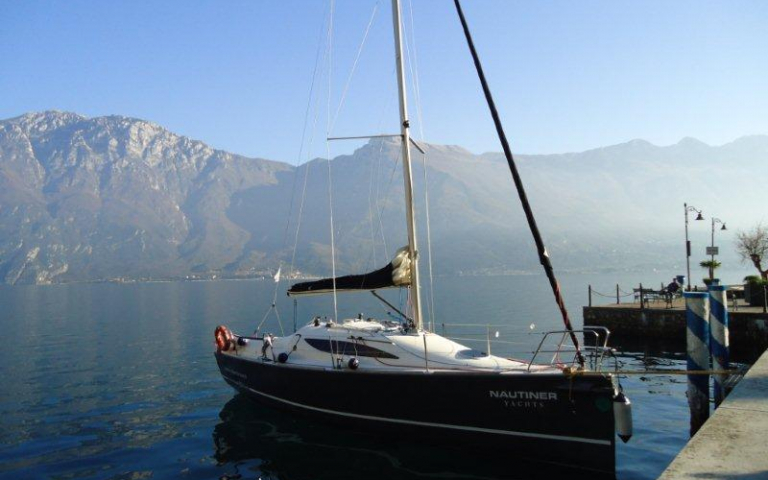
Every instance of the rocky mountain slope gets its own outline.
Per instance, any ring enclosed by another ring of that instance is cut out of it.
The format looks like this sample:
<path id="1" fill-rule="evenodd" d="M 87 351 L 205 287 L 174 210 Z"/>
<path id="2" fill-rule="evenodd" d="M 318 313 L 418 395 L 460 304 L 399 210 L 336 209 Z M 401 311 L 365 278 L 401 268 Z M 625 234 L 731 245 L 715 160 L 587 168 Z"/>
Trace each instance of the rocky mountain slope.
<path id="1" fill-rule="evenodd" d="M 67 112 L 33 113 L 0 122 L 0 282 L 12 284 L 99 280 L 259 275 L 291 261 L 304 180 L 307 185 L 294 265 L 302 271 L 326 275 L 330 269 L 328 161 L 320 158 L 300 166 L 234 155 L 170 132 L 151 122 L 117 116 L 88 118 Z M 683 200 L 709 210 L 734 224 L 759 221 L 766 203 L 764 175 L 768 159 L 768 136 L 753 136 L 716 148 L 688 138 L 670 147 L 658 147 L 640 140 L 580 153 L 520 157 L 520 168 L 557 267 L 564 269 L 622 268 L 678 262 Z M 417 211 L 424 220 L 424 163 L 427 167 L 433 253 L 438 273 L 476 273 L 534 269 L 537 261 L 506 165 L 500 154 L 474 155 L 459 147 L 428 145 L 426 159 L 416 153 Z M 385 264 L 394 250 L 405 243 L 399 143 L 377 140 L 331 161 L 337 258 L 341 274 Z M 291 224 L 285 228 L 292 203 Z M 422 222 L 421 239 L 427 238 Z"/>
<path id="2" fill-rule="evenodd" d="M 246 158 L 213 149 L 203 143 L 173 134 L 155 124 L 117 116 L 89 119 L 69 113 L 48 112 L 26 115 L 0 123 L 0 279 L 8 283 L 44 283 L 52 281 L 145 277 L 168 277 L 221 268 L 240 258 L 249 235 L 231 221 L 226 214 L 232 192 L 260 186 L 265 187 L 278 183 L 277 174 L 291 171 L 291 166 L 265 160 Z"/>

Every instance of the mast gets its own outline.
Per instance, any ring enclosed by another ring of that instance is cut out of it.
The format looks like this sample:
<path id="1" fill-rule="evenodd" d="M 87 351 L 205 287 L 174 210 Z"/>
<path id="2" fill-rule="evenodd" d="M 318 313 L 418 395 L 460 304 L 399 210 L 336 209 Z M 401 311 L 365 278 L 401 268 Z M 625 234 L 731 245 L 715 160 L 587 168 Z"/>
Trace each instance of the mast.
<path id="1" fill-rule="evenodd" d="M 411 299 L 413 307 L 413 322 L 417 331 L 422 328 L 422 318 L 419 277 L 417 240 L 415 224 L 415 214 L 413 202 L 413 184 L 410 151 L 410 140 L 406 93 L 405 70 L 404 72 L 401 26 L 400 0 L 392 0 L 395 48 L 399 97 L 399 108 L 401 124 L 401 137 L 403 170 L 408 237 L 409 255 L 411 259 Z"/>

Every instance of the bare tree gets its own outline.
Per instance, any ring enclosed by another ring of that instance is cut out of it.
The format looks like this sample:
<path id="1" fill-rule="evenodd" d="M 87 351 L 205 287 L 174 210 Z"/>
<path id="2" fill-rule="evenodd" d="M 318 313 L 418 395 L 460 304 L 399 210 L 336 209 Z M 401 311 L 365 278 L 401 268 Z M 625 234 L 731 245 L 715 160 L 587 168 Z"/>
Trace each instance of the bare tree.
<path id="1" fill-rule="evenodd" d="M 753 230 L 746 232 L 738 232 L 737 235 L 736 245 L 737 251 L 741 257 L 742 261 L 751 261 L 758 271 L 763 279 L 768 280 L 768 268 L 763 269 L 762 262 L 768 255 L 768 229 L 759 223 Z"/>

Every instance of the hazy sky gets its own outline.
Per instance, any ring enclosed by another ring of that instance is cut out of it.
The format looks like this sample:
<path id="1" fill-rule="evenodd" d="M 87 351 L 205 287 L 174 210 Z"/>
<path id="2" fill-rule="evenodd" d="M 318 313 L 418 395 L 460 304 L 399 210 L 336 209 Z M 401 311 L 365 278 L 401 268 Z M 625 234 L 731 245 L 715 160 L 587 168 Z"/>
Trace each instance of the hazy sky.
<path id="1" fill-rule="evenodd" d="M 316 53 L 329 8 L 329 1 L 248 1 L 239 2 L 43 1 L 0 1 L 0 119 L 47 109 L 69 110 L 90 116 L 116 114 L 140 117 L 231 152 L 296 162 Z M 728 1 L 556 2 L 465 0 L 464 7 L 514 150 L 523 153 L 576 151 L 641 137 L 663 146 L 690 135 L 711 144 L 722 144 L 742 135 L 768 132 L 768 1 Z M 475 152 L 500 150 L 451 0 L 414 0 L 412 7 L 425 133 L 430 142 L 460 144 Z M 355 74 L 332 132 L 338 136 L 397 132 L 389 1 L 381 0 Z M 333 117 L 376 0 L 339 0 L 335 3 L 330 108 Z M 326 136 L 328 89 L 326 61 L 321 65 L 316 88 L 317 138 Z M 342 153 L 355 145 L 335 143 L 330 154 Z M 319 141 L 311 154 L 325 155 L 325 144 Z M 402 0 L 408 23 L 410 0 Z"/>

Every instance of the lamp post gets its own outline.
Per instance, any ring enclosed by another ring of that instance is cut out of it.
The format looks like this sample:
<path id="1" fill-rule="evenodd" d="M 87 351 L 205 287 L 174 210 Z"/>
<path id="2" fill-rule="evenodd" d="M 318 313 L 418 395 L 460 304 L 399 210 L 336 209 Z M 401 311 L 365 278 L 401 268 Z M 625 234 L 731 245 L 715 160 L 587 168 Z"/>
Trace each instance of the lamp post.
<path id="1" fill-rule="evenodd" d="M 688 216 L 689 211 L 698 213 L 695 220 L 699 221 L 704 220 L 701 209 L 699 210 L 692 206 L 690 206 L 686 203 L 684 203 L 685 217 L 685 229 L 686 251 L 687 277 L 687 291 L 691 290 L 690 258 L 691 254 L 691 244 L 689 239 L 688 228 L 689 221 Z"/>
<path id="2" fill-rule="evenodd" d="M 716 224 L 722 224 L 720 230 L 727 230 L 726 225 L 722 220 L 713 217 L 711 223 L 711 247 L 710 249 L 711 261 L 709 270 L 710 274 L 710 279 L 714 278 L 714 273 L 715 251 L 715 245 L 714 241 L 715 227 Z"/>

